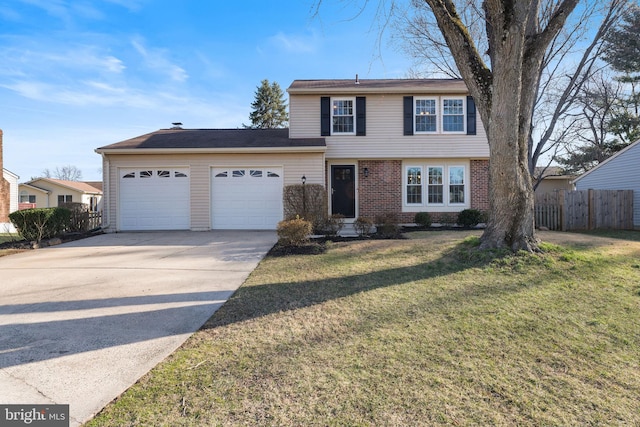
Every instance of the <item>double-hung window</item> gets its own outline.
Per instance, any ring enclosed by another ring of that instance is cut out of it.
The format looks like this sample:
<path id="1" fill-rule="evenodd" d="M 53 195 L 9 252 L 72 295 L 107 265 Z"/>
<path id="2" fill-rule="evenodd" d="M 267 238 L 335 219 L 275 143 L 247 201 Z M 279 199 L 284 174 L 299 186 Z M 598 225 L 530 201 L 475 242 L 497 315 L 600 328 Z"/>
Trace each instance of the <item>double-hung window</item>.
<path id="1" fill-rule="evenodd" d="M 407 172 L 406 203 L 412 205 L 418 204 L 422 204 L 422 167 L 408 167 Z"/>
<path id="2" fill-rule="evenodd" d="M 57 197 L 58 205 L 60 205 L 66 203 L 72 203 L 73 199 L 72 195 L 58 195 Z"/>
<path id="3" fill-rule="evenodd" d="M 355 127 L 354 129 L 355 117 L 354 98 L 346 98 L 342 99 L 338 98 L 332 98 L 332 108 L 331 112 L 332 118 L 332 134 L 355 134 Z"/>
<path id="4" fill-rule="evenodd" d="M 432 133 L 437 132 L 437 99 L 433 98 L 415 98 L 415 133 L 430 132 Z"/>
<path id="5" fill-rule="evenodd" d="M 464 167 L 460 166 L 449 166 L 449 200 L 450 204 L 465 204 L 465 178 Z"/>
<path id="6" fill-rule="evenodd" d="M 464 117 L 465 119 L 464 98 L 442 98 L 442 126 L 443 132 L 464 132 L 465 128 Z"/>

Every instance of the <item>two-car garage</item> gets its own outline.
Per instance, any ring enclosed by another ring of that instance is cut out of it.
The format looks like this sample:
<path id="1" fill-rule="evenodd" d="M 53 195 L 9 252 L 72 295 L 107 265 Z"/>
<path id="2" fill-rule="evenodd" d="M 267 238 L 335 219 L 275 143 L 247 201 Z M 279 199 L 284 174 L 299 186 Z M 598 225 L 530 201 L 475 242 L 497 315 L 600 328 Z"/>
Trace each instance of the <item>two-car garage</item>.
<path id="1" fill-rule="evenodd" d="M 278 222 L 283 219 L 283 191 L 285 186 L 301 183 L 301 177 L 305 176 L 308 184 L 325 184 L 325 138 L 289 138 L 289 129 L 188 129 L 174 128 L 160 130 L 96 149 L 103 156 L 104 186 L 103 228 L 108 232 L 156 230 L 181 230 L 204 231 L 216 229 L 275 230 Z"/>
<path id="2" fill-rule="evenodd" d="M 191 228 L 190 168 L 164 168 L 122 168 L 119 173 L 119 218 L 120 230 L 175 230 Z M 219 168 L 213 167 L 210 174 L 211 202 L 211 229 L 275 229 L 276 225 L 282 218 L 283 167 L 233 167 Z"/>

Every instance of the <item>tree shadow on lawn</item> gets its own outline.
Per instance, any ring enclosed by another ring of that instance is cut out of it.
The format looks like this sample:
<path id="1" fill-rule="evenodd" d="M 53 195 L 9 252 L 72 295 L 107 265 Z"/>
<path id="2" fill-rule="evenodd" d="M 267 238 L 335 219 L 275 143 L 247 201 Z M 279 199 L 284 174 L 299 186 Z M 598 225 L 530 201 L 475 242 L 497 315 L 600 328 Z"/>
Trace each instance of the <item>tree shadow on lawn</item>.
<path id="1" fill-rule="evenodd" d="M 498 259 L 504 258 L 506 252 L 490 251 L 479 251 L 466 242 L 461 242 L 450 250 L 443 252 L 442 256 L 434 260 L 409 267 L 402 267 L 349 276 L 312 281 L 305 281 L 286 283 L 273 283 L 250 286 L 241 286 L 229 300 L 206 322 L 201 329 L 209 329 L 266 316 L 275 313 L 299 309 L 377 289 L 454 274 L 470 268 L 480 268 L 489 264 Z M 467 298 L 491 298 L 506 292 L 517 292 L 529 286 L 521 284 L 511 284 L 507 286 L 477 283 L 472 289 L 465 287 L 459 291 Z M 457 300 L 459 296 L 451 295 L 451 300 Z"/>

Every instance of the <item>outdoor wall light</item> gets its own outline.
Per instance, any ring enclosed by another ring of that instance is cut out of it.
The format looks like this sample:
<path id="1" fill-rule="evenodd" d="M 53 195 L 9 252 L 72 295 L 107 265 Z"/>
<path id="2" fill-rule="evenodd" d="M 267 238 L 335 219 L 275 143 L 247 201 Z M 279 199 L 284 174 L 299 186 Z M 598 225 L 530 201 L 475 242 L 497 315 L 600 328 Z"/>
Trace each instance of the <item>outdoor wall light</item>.
<path id="1" fill-rule="evenodd" d="M 306 182 L 306 177 L 304 174 L 301 179 L 303 186 Z"/>
<path id="2" fill-rule="evenodd" d="M 363 174 L 366 179 L 369 175 L 369 170 L 366 166 L 363 170 Z"/>

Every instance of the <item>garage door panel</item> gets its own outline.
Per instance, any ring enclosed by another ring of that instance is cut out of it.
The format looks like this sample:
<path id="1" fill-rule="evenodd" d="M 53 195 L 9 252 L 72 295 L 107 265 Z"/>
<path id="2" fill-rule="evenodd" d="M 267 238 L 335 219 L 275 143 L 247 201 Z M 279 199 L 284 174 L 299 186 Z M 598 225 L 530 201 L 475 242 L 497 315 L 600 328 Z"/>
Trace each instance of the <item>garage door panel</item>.
<path id="1" fill-rule="evenodd" d="M 219 229 L 275 229 L 278 223 L 282 218 L 282 190 L 283 184 L 281 168 L 235 167 L 237 168 L 212 168 L 212 228 Z"/>
<path id="2" fill-rule="evenodd" d="M 188 168 L 161 169 L 152 169 L 145 168 L 121 171 L 119 193 L 120 209 L 119 226 L 120 230 L 158 230 L 189 229 L 190 225 L 190 184 Z"/>

